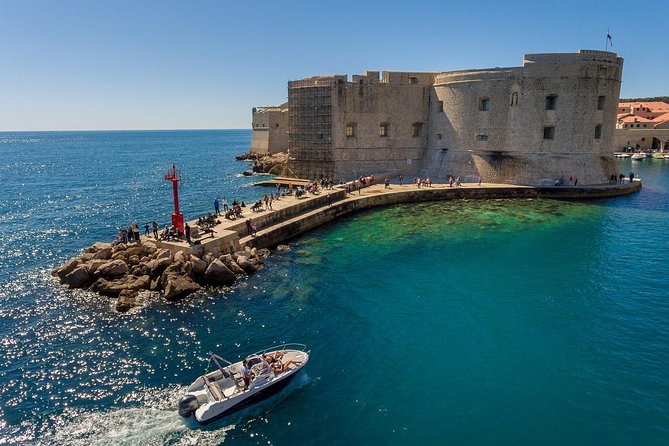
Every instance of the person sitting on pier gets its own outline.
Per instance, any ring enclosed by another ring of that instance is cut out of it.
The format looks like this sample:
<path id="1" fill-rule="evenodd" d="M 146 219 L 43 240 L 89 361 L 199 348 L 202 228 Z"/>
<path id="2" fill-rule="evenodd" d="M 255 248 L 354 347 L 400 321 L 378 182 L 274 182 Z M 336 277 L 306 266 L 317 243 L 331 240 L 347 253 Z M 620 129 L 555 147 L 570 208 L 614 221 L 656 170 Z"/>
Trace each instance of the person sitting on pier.
<path id="1" fill-rule="evenodd" d="M 261 200 L 257 200 L 251 208 L 253 212 L 256 212 L 262 210 L 263 205 Z"/>

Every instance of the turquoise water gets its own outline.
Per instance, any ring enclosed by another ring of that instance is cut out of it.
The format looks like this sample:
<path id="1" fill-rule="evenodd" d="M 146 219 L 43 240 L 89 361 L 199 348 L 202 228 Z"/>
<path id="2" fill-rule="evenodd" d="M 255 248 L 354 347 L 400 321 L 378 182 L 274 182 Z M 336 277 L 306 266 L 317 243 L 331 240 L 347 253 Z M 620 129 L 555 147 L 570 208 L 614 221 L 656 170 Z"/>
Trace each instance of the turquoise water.
<path id="1" fill-rule="evenodd" d="M 408 205 L 360 213 L 295 239 L 291 251 L 271 257 L 266 268 L 231 290 L 208 289 L 176 305 L 157 301 L 133 313 L 120 316 L 111 309 L 110 300 L 86 292 L 61 289 L 47 271 L 94 241 L 113 238 L 115 227 L 133 220 L 169 219 L 171 190 L 160 174 L 175 160 L 184 170 L 183 208 L 187 218 L 209 210 L 214 195 L 251 199 L 263 192 L 236 175 L 247 165 L 231 158 L 248 147 L 250 131 L 186 132 L 137 132 L 0 134 L 0 347 L 0 441 L 36 444 L 402 444 L 561 444 L 644 445 L 669 444 L 669 283 L 666 260 L 669 237 L 669 161 L 619 162 L 621 172 L 633 169 L 645 182 L 641 193 L 616 199 L 587 202 L 536 200 L 462 201 Z M 174 409 L 180 392 L 201 373 L 206 352 L 212 349 L 232 358 L 283 341 L 304 342 L 313 350 L 305 371 L 278 396 L 203 428 L 181 420 Z"/>

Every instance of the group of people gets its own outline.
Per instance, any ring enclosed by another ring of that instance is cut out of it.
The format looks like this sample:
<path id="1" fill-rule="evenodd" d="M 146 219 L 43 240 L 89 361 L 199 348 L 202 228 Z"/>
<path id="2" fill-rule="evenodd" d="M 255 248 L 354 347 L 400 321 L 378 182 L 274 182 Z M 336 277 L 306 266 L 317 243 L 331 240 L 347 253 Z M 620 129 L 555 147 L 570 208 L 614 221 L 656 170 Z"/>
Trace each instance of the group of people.
<path id="1" fill-rule="evenodd" d="M 612 174 L 609 179 L 609 180 L 611 184 L 615 184 L 617 179 L 618 184 L 624 184 L 625 177 L 624 173 L 620 173 L 616 178 L 616 174 Z M 629 174 L 629 182 L 632 183 L 634 179 L 635 175 L 633 171 L 632 170 Z"/>
<path id="2" fill-rule="evenodd" d="M 425 178 L 415 177 L 413 181 L 413 183 L 417 185 L 418 188 L 425 187 L 432 187 L 432 180 L 429 178 Z M 449 181 L 453 178 L 449 176 Z"/>

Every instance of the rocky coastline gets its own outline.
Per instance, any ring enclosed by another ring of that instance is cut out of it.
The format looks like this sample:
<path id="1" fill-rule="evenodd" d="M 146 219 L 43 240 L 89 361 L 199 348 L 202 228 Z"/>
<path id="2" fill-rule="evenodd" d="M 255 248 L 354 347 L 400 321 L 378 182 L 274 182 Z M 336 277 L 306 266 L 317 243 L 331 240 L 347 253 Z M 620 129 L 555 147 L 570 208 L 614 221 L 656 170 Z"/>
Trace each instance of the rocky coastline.
<path id="1" fill-rule="evenodd" d="M 146 241 L 140 244 L 117 244 L 98 242 L 84 249 L 81 256 L 72 258 L 59 268 L 54 269 L 52 273 L 61 283 L 72 289 L 77 288 L 85 289 L 117 299 L 115 306 L 119 312 L 125 312 L 141 304 L 137 298 L 140 292 L 152 292 L 168 301 L 177 301 L 198 290 L 203 286 L 230 286 L 239 279 L 254 273 L 263 267 L 263 262 L 270 254 L 269 249 L 246 248 L 245 250 L 216 257 L 209 253 L 198 255 L 181 251 L 174 254 L 168 249 L 160 249 L 152 241 Z M 289 248 L 282 244 L 276 250 L 283 251 Z"/>
<path id="2" fill-rule="evenodd" d="M 235 157 L 236 160 L 253 161 L 252 172 L 257 173 L 271 173 L 279 175 L 285 174 L 288 158 L 288 154 L 283 152 L 279 152 L 271 154 L 263 155 L 251 152 L 247 153 L 241 154 Z"/>

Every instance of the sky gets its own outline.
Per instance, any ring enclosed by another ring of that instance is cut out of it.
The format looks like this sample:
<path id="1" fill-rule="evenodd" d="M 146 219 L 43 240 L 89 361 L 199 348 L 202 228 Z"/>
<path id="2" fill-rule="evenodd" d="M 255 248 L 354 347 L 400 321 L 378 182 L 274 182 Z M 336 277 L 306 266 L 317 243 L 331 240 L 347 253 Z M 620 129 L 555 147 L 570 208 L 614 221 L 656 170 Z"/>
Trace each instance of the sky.
<path id="1" fill-rule="evenodd" d="M 320 74 L 358 74 L 370 70 L 441 71 L 522 65 L 524 53 L 576 52 L 580 49 L 605 49 L 607 28 L 614 44 L 610 49 L 625 59 L 621 97 L 669 96 L 669 61 L 662 22 L 669 16 L 669 0 L 649 2 L 569 0 L 415 1 L 292 1 L 50 0 L 0 0 L 0 131 L 39 130 L 188 129 L 250 128 L 252 106 L 278 105 L 287 99 L 287 81 Z"/>

